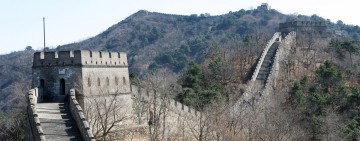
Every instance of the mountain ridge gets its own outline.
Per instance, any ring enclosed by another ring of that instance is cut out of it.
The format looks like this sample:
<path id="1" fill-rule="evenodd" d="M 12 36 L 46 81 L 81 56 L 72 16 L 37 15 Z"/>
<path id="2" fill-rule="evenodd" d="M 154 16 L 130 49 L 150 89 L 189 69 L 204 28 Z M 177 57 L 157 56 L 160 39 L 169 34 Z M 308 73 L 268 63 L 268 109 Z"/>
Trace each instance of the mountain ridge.
<path id="1" fill-rule="evenodd" d="M 239 11 L 230 12 L 222 15 L 211 16 L 204 14 L 180 15 L 155 12 L 150 12 L 146 10 L 140 10 L 121 21 L 111 26 L 103 32 L 95 36 L 77 43 L 66 44 L 50 50 L 63 50 L 86 49 L 106 51 L 123 51 L 128 53 L 128 59 L 130 71 L 141 76 L 152 71 L 148 68 L 155 66 L 155 68 L 169 68 L 178 73 L 186 66 L 187 62 L 194 60 L 198 63 L 204 62 L 205 54 L 212 43 L 216 43 L 222 48 L 226 48 L 232 46 L 243 46 L 245 37 L 253 36 L 252 42 L 256 42 L 254 38 L 259 35 L 263 35 L 261 40 L 252 55 L 256 58 L 260 53 L 262 46 L 277 29 L 279 23 L 290 20 L 302 19 L 311 20 L 324 20 L 330 29 L 348 32 L 347 34 L 357 40 L 360 38 L 360 29 L 358 26 L 346 25 L 343 23 L 333 23 L 315 15 L 311 16 L 297 15 L 297 17 L 283 14 L 275 10 L 263 10 L 259 9 L 249 10 L 240 9 Z M 0 75 L 1 98 L 4 99 L 0 104 L 0 109 L 8 109 L 10 105 L 5 103 L 13 93 L 28 93 L 25 89 L 29 87 L 29 81 L 21 82 L 30 79 L 31 73 L 31 58 L 34 50 L 30 49 L 22 51 L 13 52 L 9 54 L 0 55 L 1 60 L 0 67 L 2 73 Z M 169 63 L 158 58 L 164 58 L 158 54 L 169 54 L 175 60 L 182 60 L 178 62 Z M 22 88 L 14 88 L 15 84 Z"/>
<path id="2" fill-rule="evenodd" d="M 249 76 L 251 77 L 252 71 L 264 47 L 274 32 L 278 30 L 279 23 L 287 21 L 306 20 L 325 22 L 330 32 L 330 36 L 340 39 L 353 40 L 359 44 L 360 38 L 360 26 L 347 25 L 339 21 L 335 23 L 315 15 L 310 16 L 298 15 L 286 15 L 274 10 L 266 10 L 262 9 L 246 10 L 242 9 L 222 15 L 210 16 L 208 14 L 176 15 L 141 10 L 131 15 L 125 19 L 111 26 L 103 32 L 95 36 L 80 42 L 63 45 L 53 49 L 47 49 L 47 51 L 78 50 L 121 51 L 128 53 L 128 61 L 131 77 L 137 75 L 144 80 L 148 74 L 159 74 L 167 80 L 172 79 L 171 83 L 178 81 L 188 64 L 199 65 L 198 70 L 203 71 L 205 76 L 212 73 L 205 69 L 210 66 L 221 74 L 212 79 L 237 94 L 243 91 Z M 35 51 L 29 46 L 23 51 L 19 51 L 4 55 L 0 55 L 0 114 L 4 117 L 18 117 L 24 116 L 26 103 L 25 98 L 31 85 L 31 74 L 32 58 Z M 343 56 L 342 60 L 338 59 L 337 65 L 342 63 L 342 67 L 347 67 L 346 56 L 352 52 L 343 47 L 354 42 L 340 42 L 335 40 L 331 43 L 319 45 L 315 50 L 320 50 L 320 60 L 331 54 L 335 58 Z M 317 45 L 301 44 L 298 53 L 287 59 L 304 63 L 304 54 L 299 52 L 311 53 L 315 54 L 312 47 Z M 290 71 L 299 70 L 299 75 L 315 75 L 308 69 L 309 65 L 302 66 L 299 62 L 296 69 L 286 68 Z M 292 91 L 300 92 L 313 90 L 310 86 L 300 81 L 298 91 L 294 91 L 295 85 Z M 289 89 L 293 83 L 288 83 L 280 90 Z M 284 119 L 292 120 L 298 117 L 288 116 L 284 116 Z M 355 78 L 350 70 L 347 78 Z M 318 65 L 319 60 L 314 59 L 313 66 Z M 206 81 L 203 87 L 208 87 L 211 81 Z M 313 58 L 306 55 L 307 62 Z M 303 41 L 312 44 L 314 40 Z M 334 68 L 331 64 L 325 70 Z M 310 92 L 306 97 L 312 99 Z M 205 91 L 210 94 L 216 94 L 211 91 Z M 2 119 L 17 120 L 13 118 L 4 118 Z M 296 82 L 298 76 L 291 80 Z M 214 89 L 221 88 L 214 85 Z M 278 120 L 276 116 L 271 120 Z M 224 67 L 227 69 L 221 69 L 217 67 Z M 9 121 L 4 120 L 1 124 Z M 358 55 L 354 60 L 358 60 Z M 203 78 L 200 74 L 199 79 Z"/>

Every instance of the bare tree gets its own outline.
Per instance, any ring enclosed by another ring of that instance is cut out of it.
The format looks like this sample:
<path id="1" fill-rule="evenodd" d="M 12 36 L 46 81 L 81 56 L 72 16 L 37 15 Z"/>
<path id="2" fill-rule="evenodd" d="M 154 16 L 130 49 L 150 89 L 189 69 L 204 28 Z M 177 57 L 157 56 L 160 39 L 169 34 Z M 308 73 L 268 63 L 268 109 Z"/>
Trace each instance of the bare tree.
<path id="1" fill-rule="evenodd" d="M 0 113 L 0 140 L 23 140 L 24 138 L 24 130 L 26 122 L 25 119 L 24 111 L 20 110 L 12 110 L 12 112 L 10 113 Z"/>
<path id="2" fill-rule="evenodd" d="M 86 98 L 86 103 L 84 108 L 85 110 L 86 117 L 88 120 L 91 128 L 93 132 L 96 139 L 105 141 L 108 140 L 112 140 L 112 138 L 115 134 L 118 129 L 124 128 L 124 122 L 130 118 L 128 112 L 129 114 L 129 106 L 127 105 L 126 98 L 122 98 L 122 94 L 118 92 L 113 94 L 110 94 L 102 90 L 101 90 L 99 95 L 96 95 Z"/>
<path id="3" fill-rule="evenodd" d="M 147 92 L 144 105 L 148 111 L 148 116 L 147 116 L 149 128 L 149 136 L 151 141 L 163 140 L 170 137 L 168 135 L 172 127 L 168 127 L 167 123 L 169 111 L 168 107 L 170 98 L 171 98 L 176 88 L 175 84 L 176 80 L 173 76 L 173 74 L 169 74 L 167 70 L 160 70 L 155 73 L 147 75 L 142 83 L 142 87 L 146 89 Z"/>

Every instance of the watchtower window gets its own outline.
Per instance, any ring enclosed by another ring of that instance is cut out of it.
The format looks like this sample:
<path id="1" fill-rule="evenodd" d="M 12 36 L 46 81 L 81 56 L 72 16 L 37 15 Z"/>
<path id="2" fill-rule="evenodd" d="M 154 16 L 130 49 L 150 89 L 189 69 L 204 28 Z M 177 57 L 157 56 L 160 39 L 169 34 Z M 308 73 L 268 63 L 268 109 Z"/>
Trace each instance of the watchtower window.
<path id="1" fill-rule="evenodd" d="M 119 81 L 118 77 L 115 77 L 115 84 L 118 85 Z"/>
<path id="2" fill-rule="evenodd" d="M 124 76 L 123 79 L 123 84 L 126 84 L 126 80 Z"/>
<path id="3" fill-rule="evenodd" d="M 97 79 L 98 86 L 102 85 L 100 83 L 100 78 L 97 78 Z"/>
<path id="4" fill-rule="evenodd" d="M 63 62 L 63 65 L 65 65 L 65 62 Z"/>
<path id="5" fill-rule="evenodd" d="M 110 82 L 108 77 L 107 76 L 106 81 L 107 86 L 109 86 Z"/>
<path id="6" fill-rule="evenodd" d="M 99 52 L 100 58 L 102 58 L 102 52 Z"/>
<path id="7" fill-rule="evenodd" d="M 120 58 L 120 53 L 118 51 L 118 58 Z"/>
<path id="8" fill-rule="evenodd" d="M 72 59 L 71 64 L 73 64 L 74 63 Z"/>
<path id="9" fill-rule="evenodd" d="M 45 83 L 44 79 L 40 79 L 40 88 L 44 88 L 45 84 Z"/>
<path id="10" fill-rule="evenodd" d="M 92 51 L 90 51 L 90 57 L 92 57 Z"/>
<path id="11" fill-rule="evenodd" d="M 88 81 L 88 87 L 91 87 L 91 80 L 89 76 Z"/>
<path id="12" fill-rule="evenodd" d="M 41 62 L 41 65 L 45 64 L 43 63 L 45 62 Z"/>
<path id="13" fill-rule="evenodd" d="M 109 58 L 111 58 L 111 52 L 109 52 Z"/>

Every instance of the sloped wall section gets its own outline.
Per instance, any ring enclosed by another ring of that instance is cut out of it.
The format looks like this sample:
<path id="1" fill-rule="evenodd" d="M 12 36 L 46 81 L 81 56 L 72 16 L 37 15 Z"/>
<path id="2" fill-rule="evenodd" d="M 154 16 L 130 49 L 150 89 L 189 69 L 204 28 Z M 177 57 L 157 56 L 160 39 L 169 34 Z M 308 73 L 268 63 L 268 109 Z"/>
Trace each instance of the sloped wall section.
<path id="1" fill-rule="evenodd" d="M 280 67 L 281 63 L 281 59 L 282 60 L 286 57 L 287 57 L 291 49 L 293 43 L 295 43 L 296 39 L 296 32 L 292 31 L 283 39 L 277 51 L 275 56 L 273 65 L 272 66 L 270 74 L 266 82 L 265 87 L 263 94 L 268 95 L 266 94 L 270 94 L 272 90 L 271 87 L 276 86 L 276 82 Z"/>

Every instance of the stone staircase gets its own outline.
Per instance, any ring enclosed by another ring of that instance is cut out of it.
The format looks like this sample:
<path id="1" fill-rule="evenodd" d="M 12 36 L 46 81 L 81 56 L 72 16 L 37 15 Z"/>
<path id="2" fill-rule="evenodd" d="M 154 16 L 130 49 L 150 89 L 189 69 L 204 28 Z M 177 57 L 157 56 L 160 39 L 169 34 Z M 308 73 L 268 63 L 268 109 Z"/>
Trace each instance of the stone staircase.
<path id="1" fill-rule="evenodd" d="M 37 102 L 36 107 L 40 121 L 41 126 L 43 130 L 46 140 L 55 141 L 81 141 L 83 140 L 81 136 L 81 134 L 78 129 L 75 121 L 70 114 L 70 112 L 68 108 L 68 106 L 63 103 L 38 103 Z"/>
<path id="2" fill-rule="evenodd" d="M 276 51 L 279 46 L 281 42 L 274 42 L 270 48 L 269 49 L 266 55 L 259 71 L 258 75 L 256 79 L 259 83 L 260 84 L 265 84 L 268 77 L 270 73 L 273 62 L 274 61 L 274 57 L 276 53 Z"/>

